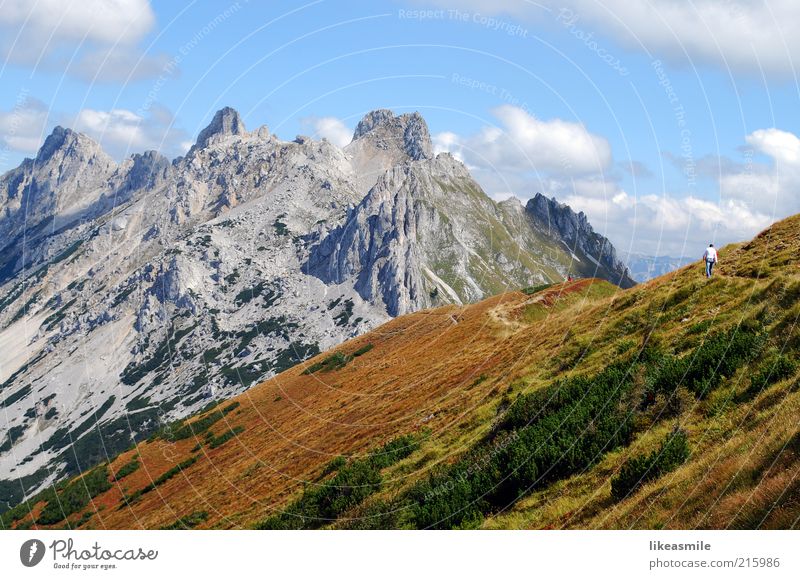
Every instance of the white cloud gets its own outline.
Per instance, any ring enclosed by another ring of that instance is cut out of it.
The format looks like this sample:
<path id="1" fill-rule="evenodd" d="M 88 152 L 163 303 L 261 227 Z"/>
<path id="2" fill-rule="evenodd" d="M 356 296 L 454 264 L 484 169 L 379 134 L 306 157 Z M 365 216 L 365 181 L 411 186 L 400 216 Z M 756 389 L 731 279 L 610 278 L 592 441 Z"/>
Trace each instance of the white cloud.
<path id="1" fill-rule="evenodd" d="M 582 124 L 556 119 L 542 121 L 521 108 L 510 105 L 503 105 L 492 110 L 501 126 L 486 126 L 476 134 L 463 138 L 451 133 L 436 134 L 433 139 L 436 148 L 458 154 L 469 166 L 481 166 L 500 172 L 510 171 L 555 175 L 577 175 L 602 172 L 609 167 L 611 160 L 611 149 L 606 139 L 590 133 Z"/>
<path id="2" fill-rule="evenodd" d="M 174 156 L 185 152 L 188 141 L 186 132 L 174 127 L 174 118 L 170 112 L 160 107 L 153 107 L 145 117 L 126 109 L 116 109 L 109 111 L 82 109 L 70 124 L 75 130 L 83 132 L 98 141 L 109 154 L 119 160 L 133 153 L 149 150 L 156 150 L 168 156 Z"/>
<path id="3" fill-rule="evenodd" d="M 163 66 L 164 57 L 143 54 L 139 44 L 155 25 L 155 16 L 148 0 L 38 0 L 34 3 L 23 0 L 7 0 L 0 11 L 0 54 L 9 62 L 20 65 L 64 71 L 72 75 L 92 81 L 106 81 L 135 80 L 157 74 Z"/>
<path id="4" fill-rule="evenodd" d="M 587 32 L 596 32 L 614 40 L 633 50 L 649 52 L 653 57 L 683 62 L 694 62 L 760 74 L 762 70 L 768 74 L 793 75 L 800 58 L 800 37 L 796 25 L 800 17 L 800 4 L 795 0 L 695 0 L 687 2 L 672 0 L 539 0 L 532 2 L 485 0 L 418 0 L 418 3 L 492 14 L 507 14 L 515 18 L 534 19 L 548 25 L 576 26 Z"/>
<path id="5" fill-rule="evenodd" d="M 519 109 L 504 107 L 494 112 L 503 127 L 487 127 L 471 135 L 463 136 L 448 132 L 433 135 L 435 150 L 455 152 L 460 155 L 487 193 L 499 201 L 513 195 L 527 199 L 537 192 L 542 192 L 586 213 L 596 230 L 608 236 L 618 249 L 654 255 L 680 255 L 704 247 L 710 241 L 721 244 L 750 238 L 772 222 L 800 211 L 800 196 L 795 194 L 800 187 L 800 140 L 794 134 L 774 128 L 755 131 L 745 138 L 744 160 L 718 159 L 711 172 L 711 159 L 703 159 L 704 176 L 716 181 L 718 190 L 707 191 L 708 195 L 666 190 L 631 195 L 621 187 L 620 172 L 609 170 L 630 163 L 627 159 L 615 162 L 605 139 L 590 133 L 581 125 L 560 120 L 542 121 Z M 663 183 L 664 179 L 650 179 L 636 185 L 640 190 Z"/>
<path id="6" fill-rule="evenodd" d="M 40 101 L 23 95 L 11 110 L 0 112 L 0 139 L 2 139 L 4 149 L 27 154 L 35 153 L 41 144 L 48 119 L 47 107 Z"/>
<path id="7" fill-rule="evenodd" d="M 344 122 L 337 118 L 328 116 L 329 117 L 308 117 L 300 120 L 304 126 L 310 127 L 314 131 L 313 138 L 324 138 L 341 148 L 347 145 L 352 141 L 353 130 L 346 126 Z"/>
<path id="8" fill-rule="evenodd" d="M 798 168 L 800 165 L 800 139 L 794 134 L 774 128 L 753 131 L 755 132 L 745 138 L 747 143 L 764 153 L 772 157 L 778 162 L 784 164 L 790 168 Z"/>

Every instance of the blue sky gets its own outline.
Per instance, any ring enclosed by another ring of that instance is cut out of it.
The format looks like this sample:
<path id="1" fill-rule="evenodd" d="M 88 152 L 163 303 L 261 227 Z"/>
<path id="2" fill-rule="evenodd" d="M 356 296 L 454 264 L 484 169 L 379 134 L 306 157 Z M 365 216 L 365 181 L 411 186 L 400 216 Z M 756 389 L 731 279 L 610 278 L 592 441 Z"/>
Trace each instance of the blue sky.
<path id="1" fill-rule="evenodd" d="M 708 241 L 723 243 L 749 237 L 773 220 L 800 211 L 796 185 L 800 185 L 799 94 L 792 58 L 800 53 L 800 9 L 791 0 L 599 1 L 456 0 L 269 2 L 191 2 L 186 4 L 140 0 L 64 2 L 43 0 L 33 3 L 7 0 L 0 11 L 0 78 L 0 170 L 6 171 L 34 152 L 55 124 L 73 127 L 94 137 L 117 159 L 153 147 L 172 157 L 182 154 L 216 110 L 227 104 L 239 110 L 250 130 L 265 124 L 282 139 L 308 133 L 344 145 L 361 116 L 375 108 L 421 112 L 428 122 L 437 150 L 449 150 L 464 161 L 489 194 L 499 199 L 513 194 L 524 200 L 540 190 L 585 211 L 596 228 L 609 236 L 620 251 L 695 256 Z"/>

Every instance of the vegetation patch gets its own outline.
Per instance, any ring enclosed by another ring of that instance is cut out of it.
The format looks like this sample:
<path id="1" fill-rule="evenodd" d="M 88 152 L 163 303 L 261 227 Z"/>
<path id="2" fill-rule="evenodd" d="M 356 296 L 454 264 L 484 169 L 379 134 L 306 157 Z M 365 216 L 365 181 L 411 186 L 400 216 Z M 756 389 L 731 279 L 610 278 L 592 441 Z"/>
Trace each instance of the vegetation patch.
<path id="1" fill-rule="evenodd" d="M 134 385 L 147 375 L 152 372 L 162 368 L 171 361 L 177 346 L 179 342 L 198 325 L 195 323 L 190 325 L 183 329 L 177 330 L 172 326 L 164 339 L 155 350 L 153 354 L 147 361 L 137 365 L 133 362 L 129 363 L 120 375 L 121 382 L 126 385 Z"/>
<path id="2" fill-rule="evenodd" d="M 17 425 L 10 428 L 7 433 L 5 441 L 0 446 L 0 453 L 5 452 L 11 449 L 16 441 L 23 435 L 26 429 L 25 425 Z"/>
<path id="3" fill-rule="evenodd" d="M 198 459 L 198 456 L 193 456 L 171 468 L 160 476 L 153 482 L 127 496 L 124 496 L 120 505 L 119 510 L 138 500 L 142 496 L 153 490 L 157 487 L 165 483 L 178 474 L 195 463 Z"/>
<path id="4" fill-rule="evenodd" d="M 59 492 L 46 503 L 37 519 L 37 524 L 48 525 L 54 525 L 86 507 L 93 498 L 110 489 L 111 485 L 108 480 L 109 473 L 105 464 L 94 469 L 84 476 L 69 483 Z"/>
<path id="5" fill-rule="evenodd" d="M 407 435 L 396 438 L 365 458 L 354 459 L 341 466 L 335 476 L 323 483 L 305 488 L 301 497 L 289 505 L 283 513 L 269 517 L 257 525 L 257 529 L 316 529 L 336 520 L 339 515 L 358 505 L 365 499 L 379 490 L 382 482 L 381 470 L 408 456 L 418 448 L 418 443 L 413 436 Z"/>
<path id="6" fill-rule="evenodd" d="M 14 393 L 9 396 L 0 403 L 0 408 L 7 408 L 18 401 L 26 397 L 30 394 L 32 389 L 31 385 L 25 385 Z"/>
<path id="7" fill-rule="evenodd" d="M 170 424 L 156 434 L 153 438 L 159 437 L 168 441 L 174 442 L 198 436 L 207 431 L 210 427 L 223 418 L 229 413 L 240 406 L 240 402 L 235 401 L 224 408 L 220 409 L 214 408 L 208 413 L 193 421 L 186 423 L 179 422 L 174 424 Z"/>
<path id="8" fill-rule="evenodd" d="M 207 520 L 209 515 L 207 511 L 196 511 L 183 517 L 178 518 L 174 523 L 160 528 L 163 530 L 186 530 L 194 528 Z"/>
<path id="9" fill-rule="evenodd" d="M 226 431 L 222 434 L 218 436 L 213 436 L 209 441 L 209 447 L 213 449 L 223 445 L 224 443 L 240 434 L 245 430 L 243 426 L 238 426 Z"/>
<path id="10" fill-rule="evenodd" d="M 353 314 L 353 309 L 354 305 L 353 300 L 348 298 L 348 299 L 344 301 L 344 309 L 333 318 L 336 325 L 342 327 L 347 326 Z"/>
<path id="11" fill-rule="evenodd" d="M 346 354 L 342 352 L 336 352 L 320 361 L 313 364 L 306 368 L 301 374 L 308 375 L 319 372 L 328 372 L 338 370 L 345 366 L 355 358 L 363 355 L 370 351 L 374 346 L 370 343 L 363 346 L 355 351 L 351 354 Z"/>
<path id="12" fill-rule="evenodd" d="M 645 483 L 660 477 L 664 474 L 673 470 L 688 460 L 690 452 L 686 433 L 680 430 L 676 430 L 669 434 L 662 442 L 659 448 L 649 454 L 635 457 L 625 462 L 618 475 L 611 479 L 611 494 L 617 501 L 625 498 Z"/>
<path id="13" fill-rule="evenodd" d="M 114 475 L 114 480 L 119 481 L 136 471 L 141 467 L 140 463 L 136 457 L 135 457 L 122 466 Z"/>
<path id="14" fill-rule="evenodd" d="M 279 291 L 269 288 L 266 282 L 261 281 L 254 286 L 243 289 L 235 297 L 234 302 L 236 306 L 241 306 L 248 303 L 262 295 L 264 295 L 264 308 L 267 308 L 274 304 L 281 296 Z"/>
<path id="15" fill-rule="evenodd" d="M 521 292 L 527 295 L 532 295 L 549 288 L 555 284 L 549 283 L 543 284 L 533 286 L 529 286 L 521 289 Z"/>
<path id="16" fill-rule="evenodd" d="M 295 341 L 290 343 L 288 347 L 280 352 L 270 363 L 272 370 L 276 373 L 280 373 L 296 365 L 301 362 L 319 354 L 320 350 L 318 344 L 314 343 L 306 344 L 300 341 Z"/>

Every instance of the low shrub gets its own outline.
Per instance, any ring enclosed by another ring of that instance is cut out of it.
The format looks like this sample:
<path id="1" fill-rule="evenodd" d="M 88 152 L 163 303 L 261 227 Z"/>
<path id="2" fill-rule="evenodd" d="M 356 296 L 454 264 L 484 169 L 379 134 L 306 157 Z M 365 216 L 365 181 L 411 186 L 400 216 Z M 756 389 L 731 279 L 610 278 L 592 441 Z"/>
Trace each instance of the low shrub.
<path id="1" fill-rule="evenodd" d="M 135 457 L 125 464 L 115 473 L 114 478 L 117 482 L 140 468 L 140 464 L 137 458 Z"/>
<path id="2" fill-rule="evenodd" d="M 754 396 L 771 385 L 793 376 L 797 369 L 797 363 L 794 359 L 782 354 L 769 357 L 759 367 L 751 378 L 746 394 L 750 397 Z"/>
<path id="3" fill-rule="evenodd" d="M 209 447 L 213 449 L 218 447 L 222 445 L 229 440 L 240 434 L 244 431 L 244 426 L 237 426 L 229 430 L 218 436 L 211 437 L 209 443 Z"/>
<path id="4" fill-rule="evenodd" d="M 690 454 L 686 433 L 681 430 L 675 430 L 667 436 L 658 449 L 649 454 L 635 457 L 625 462 L 618 475 L 611 479 L 611 493 L 613 498 L 620 500 L 624 499 L 642 485 L 663 475 L 675 469 L 682 464 L 689 458 Z"/>
<path id="5" fill-rule="evenodd" d="M 109 474 L 107 466 L 103 464 L 82 477 L 66 484 L 61 491 L 52 496 L 43 508 L 37 519 L 37 524 L 48 525 L 54 525 L 86 507 L 93 498 L 111 488 L 108 478 Z"/>
<path id="6" fill-rule="evenodd" d="M 300 498 L 290 504 L 284 512 L 267 518 L 257 525 L 256 529 L 313 529 L 321 527 L 336 520 L 341 514 L 355 507 L 380 489 L 382 480 L 381 470 L 408 456 L 419 447 L 413 436 L 402 436 L 390 441 L 376 451 L 363 458 L 354 459 L 341 466 L 335 476 L 320 484 L 307 487 Z"/>
<path id="7" fill-rule="evenodd" d="M 178 518 L 175 522 L 161 528 L 163 530 L 186 530 L 191 529 L 204 522 L 208 519 L 208 512 L 204 511 L 197 511 L 183 517 Z"/>

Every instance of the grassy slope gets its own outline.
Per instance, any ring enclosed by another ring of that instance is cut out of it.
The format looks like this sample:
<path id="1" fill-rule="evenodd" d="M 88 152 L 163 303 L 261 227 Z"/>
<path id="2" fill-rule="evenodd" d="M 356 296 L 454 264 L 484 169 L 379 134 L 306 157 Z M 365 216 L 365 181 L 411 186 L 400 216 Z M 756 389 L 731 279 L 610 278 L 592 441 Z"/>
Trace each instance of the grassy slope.
<path id="1" fill-rule="evenodd" d="M 252 389 L 235 399 L 241 405 L 208 428 L 216 440 L 237 426 L 236 435 L 215 446 L 204 433 L 174 442 L 156 438 L 114 459 L 107 471 L 115 473 L 138 453 L 141 466 L 68 517 L 86 528 L 159 528 L 199 513 L 197 528 L 251 527 L 298 497 L 305 481 L 321 482 L 324 467 L 337 455 L 361 456 L 398 435 L 415 434 L 421 442 L 419 450 L 383 471 L 380 491 L 366 500 L 365 506 L 399 496 L 438 464 L 452 462 L 484 437 L 515 395 L 547 386 L 556 378 L 597 373 L 626 351 L 635 352 L 647 337 L 673 353 L 690 352 L 710 334 L 756 316 L 766 324 L 771 334 L 770 346 L 796 358 L 800 337 L 795 324 L 800 311 L 800 216 L 777 224 L 751 242 L 723 249 L 717 278 L 706 281 L 698 263 L 628 291 L 619 291 L 604 282 L 586 280 L 555 286 L 530 296 L 520 292 L 507 293 L 467 307 L 446 307 L 404 316 L 335 349 L 348 355 L 371 343 L 373 348 L 331 372 L 302 373 L 329 352 Z M 678 415 L 667 420 L 652 416 L 630 445 L 604 455 L 594 466 L 529 494 L 479 522 L 485 528 L 596 528 L 795 527 L 800 513 L 800 444 L 797 432 L 800 402 L 796 376 L 782 380 L 750 396 L 743 395 L 756 369 L 741 368 L 706 398 L 685 400 Z M 610 480 L 627 458 L 654 450 L 677 421 L 688 433 L 692 456 L 685 465 L 647 484 L 628 498 L 616 503 L 610 496 Z M 129 505 L 120 507 L 123 492 L 130 496 L 194 455 L 197 460 Z M 14 525 L 31 526 L 44 505 L 40 502 Z"/>

